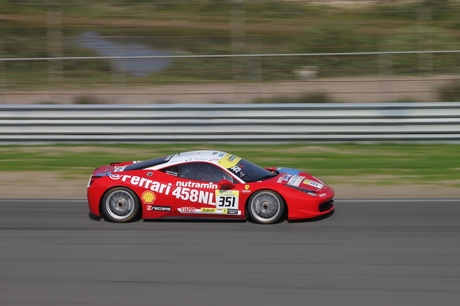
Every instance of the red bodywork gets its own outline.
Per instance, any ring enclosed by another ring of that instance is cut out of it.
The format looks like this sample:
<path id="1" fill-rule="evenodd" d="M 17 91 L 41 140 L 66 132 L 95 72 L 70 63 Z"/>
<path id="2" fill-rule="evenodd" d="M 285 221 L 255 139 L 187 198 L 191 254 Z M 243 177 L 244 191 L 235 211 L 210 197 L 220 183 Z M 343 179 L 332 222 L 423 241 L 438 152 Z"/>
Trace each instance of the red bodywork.
<path id="1" fill-rule="evenodd" d="M 260 190 L 269 190 L 274 191 L 280 195 L 286 204 L 288 220 L 296 220 L 312 218 L 330 213 L 334 208 L 333 202 L 334 190 L 310 174 L 287 168 L 267 168 L 267 170 L 276 171 L 277 175 L 268 179 L 251 183 L 222 181 L 215 183 L 192 180 L 170 175 L 157 169 L 124 170 L 125 166 L 133 164 L 133 161 L 123 163 L 117 163 L 97 168 L 92 174 L 87 190 L 88 203 L 90 212 L 94 215 L 102 217 L 101 202 L 105 192 L 112 188 L 121 186 L 131 189 L 137 196 L 141 204 L 142 218 L 147 219 L 170 218 L 207 218 L 248 219 L 246 206 L 251 195 Z"/>

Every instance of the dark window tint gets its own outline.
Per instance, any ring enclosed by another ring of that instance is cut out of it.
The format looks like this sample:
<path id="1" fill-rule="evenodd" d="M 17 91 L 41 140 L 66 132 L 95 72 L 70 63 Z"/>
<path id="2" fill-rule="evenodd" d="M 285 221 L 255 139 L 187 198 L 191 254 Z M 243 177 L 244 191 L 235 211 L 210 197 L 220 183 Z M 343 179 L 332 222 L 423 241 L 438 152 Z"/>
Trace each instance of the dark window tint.
<path id="1" fill-rule="evenodd" d="M 177 177 L 179 174 L 179 167 L 177 165 L 169 167 L 159 170 L 169 175 L 171 175 Z"/>
<path id="2" fill-rule="evenodd" d="M 161 171 L 176 176 L 187 179 L 208 182 L 218 182 L 224 179 L 228 180 L 233 182 L 233 178 L 227 173 L 223 170 L 213 164 L 198 162 L 193 163 L 186 163 L 162 169 Z M 177 173 L 177 175 L 174 174 Z"/>
<path id="3" fill-rule="evenodd" d="M 242 159 L 235 165 L 227 169 L 231 172 L 236 176 L 240 178 L 246 182 L 254 182 L 264 180 L 276 176 L 277 174 L 271 172 L 261 167 L 246 160 Z"/>
<path id="4" fill-rule="evenodd" d="M 125 172 L 127 170 L 137 170 L 151 167 L 157 165 L 167 162 L 170 158 L 172 156 L 165 156 L 163 157 L 157 158 L 139 162 L 129 165 L 125 168 Z"/>

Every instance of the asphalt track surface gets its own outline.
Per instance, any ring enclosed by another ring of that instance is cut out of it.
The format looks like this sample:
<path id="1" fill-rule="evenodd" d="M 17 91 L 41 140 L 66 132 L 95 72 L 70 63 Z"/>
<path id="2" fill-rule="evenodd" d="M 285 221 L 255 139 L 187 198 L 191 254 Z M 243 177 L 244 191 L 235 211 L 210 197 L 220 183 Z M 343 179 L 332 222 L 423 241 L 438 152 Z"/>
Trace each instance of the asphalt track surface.
<path id="1" fill-rule="evenodd" d="M 0 200 L 1 213 L 0 218 L 0 305 L 350 305 L 460 305 L 460 199 L 414 200 L 337 200 L 335 213 L 321 220 L 271 225 L 259 225 L 248 222 L 207 222 L 151 221 L 126 224 L 114 224 L 90 219 L 85 200 Z"/>

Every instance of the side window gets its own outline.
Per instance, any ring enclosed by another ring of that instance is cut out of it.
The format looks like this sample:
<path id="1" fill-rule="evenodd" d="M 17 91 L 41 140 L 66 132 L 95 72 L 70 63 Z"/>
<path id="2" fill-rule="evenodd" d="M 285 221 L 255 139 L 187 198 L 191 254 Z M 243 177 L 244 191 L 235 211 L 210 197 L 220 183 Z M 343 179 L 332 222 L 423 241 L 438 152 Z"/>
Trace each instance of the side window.
<path id="1" fill-rule="evenodd" d="M 233 178 L 224 171 L 216 166 L 208 163 L 197 162 L 195 163 L 189 163 L 178 165 L 178 175 L 179 177 L 193 180 L 197 180 L 207 182 L 218 182 L 224 179 L 226 179 L 233 182 Z"/>
<path id="2" fill-rule="evenodd" d="M 173 166 L 166 168 L 162 169 L 161 171 L 169 175 L 171 175 L 177 177 L 179 173 L 177 172 L 179 172 L 178 167 L 176 164 L 175 166 Z"/>

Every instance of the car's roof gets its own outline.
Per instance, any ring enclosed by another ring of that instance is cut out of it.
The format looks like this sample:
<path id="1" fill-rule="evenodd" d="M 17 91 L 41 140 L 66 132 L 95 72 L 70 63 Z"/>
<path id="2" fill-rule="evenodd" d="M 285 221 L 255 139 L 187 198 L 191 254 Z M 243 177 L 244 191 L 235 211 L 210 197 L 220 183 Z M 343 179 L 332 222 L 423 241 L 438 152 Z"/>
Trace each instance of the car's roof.
<path id="1" fill-rule="evenodd" d="M 242 159 L 235 155 L 226 152 L 213 150 L 198 150 L 196 151 L 182 152 L 172 155 L 168 156 L 166 164 L 170 165 L 173 164 L 177 164 L 187 162 L 207 162 L 215 164 L 228 169 L 236 165 Z M 157 169 L 165 166 L 165 163 L 157 166 L 151 169 Z"/>
<path id="2" fill-rule="evenodd" d="M 222 151 L 208 150 L 198 150 L 196 151 L 182 152 L 175 154 L 158 158 L 138 162 L 134 162 L 123 169 L 127 170 L 150 169 L 154 170 L 157 169 L 161 169 L 168 166 L 184 163 L 191 162 L 207 162 L 215 164 L 227 169 L 232 167 L 236 165 L 241 159 L 240 157 Z"/>
<path id="3" fill-rule="evenodd" d="M 171 157 L 168 163 L 177 163 L 195 161 L 204 161 L 213 163 L 217 164 L 221 161 L 228 159 L 233 156 L 236 158 L 236 156 L 230 154 L 222 151 L 210 150 L 195 150 L 197 151 L 181 152 L 176 154 Z"/>

